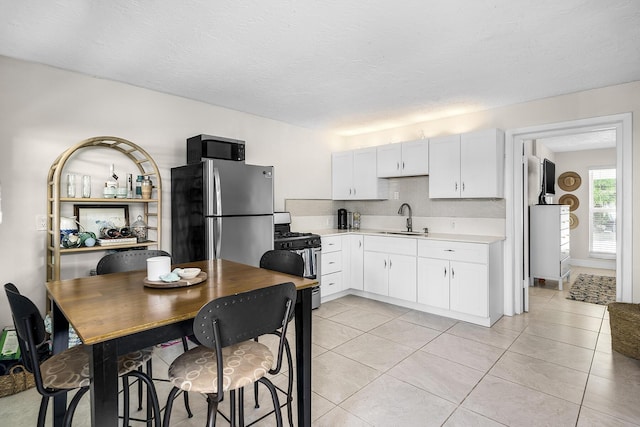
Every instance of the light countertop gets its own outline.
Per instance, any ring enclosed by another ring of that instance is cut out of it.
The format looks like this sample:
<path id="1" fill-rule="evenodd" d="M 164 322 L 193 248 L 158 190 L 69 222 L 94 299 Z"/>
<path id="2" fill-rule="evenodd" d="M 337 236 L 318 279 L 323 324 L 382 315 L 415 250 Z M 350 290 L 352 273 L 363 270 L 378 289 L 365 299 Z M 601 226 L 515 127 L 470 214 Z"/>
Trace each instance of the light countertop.
<path id="1" fill-rule="evenodd" d="M 305 232 L 311 232 L 323 236 L 327 236 L 349 234 L 355 234 L 381 236 L 388 237 L 409 238 L 433 240 L 454 241 L 460 242 L 488 244 L 505 240 L 504 236 L 475 235 L 465 234 L 439 233 L 417 234 L 410 234 L 406 235 L 400 234 L 388 234 L 390 231 L 397 232 L 402 230 L 388 230 L 366 229 L 353 230 L 325 229 L 317 230 L 305 230 Z"/>

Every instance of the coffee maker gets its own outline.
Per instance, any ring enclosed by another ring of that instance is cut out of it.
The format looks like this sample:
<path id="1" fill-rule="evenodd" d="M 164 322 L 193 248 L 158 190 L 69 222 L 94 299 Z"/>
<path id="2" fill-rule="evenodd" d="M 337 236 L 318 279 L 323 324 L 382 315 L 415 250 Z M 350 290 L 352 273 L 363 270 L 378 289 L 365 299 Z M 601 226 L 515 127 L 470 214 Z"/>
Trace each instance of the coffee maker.
<path id="1" fill-rule="evenodd" d="M 345 209 L 338 209 L 338 229 L 346 229 L 348 228 L 347 221 L 347 210 Z"/>

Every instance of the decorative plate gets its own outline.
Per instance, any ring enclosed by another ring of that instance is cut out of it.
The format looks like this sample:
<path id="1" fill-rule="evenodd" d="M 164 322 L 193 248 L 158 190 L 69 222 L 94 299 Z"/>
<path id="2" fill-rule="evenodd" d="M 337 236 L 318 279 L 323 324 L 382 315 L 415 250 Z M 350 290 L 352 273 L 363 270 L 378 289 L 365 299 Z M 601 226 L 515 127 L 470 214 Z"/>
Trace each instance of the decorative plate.
<path id="1" fill-rule="evenodd" d="M 573 213 L 570 213 L 569 219 L 570 225 L 570 229 L 572 229 L 576 228 L 579 224 L 579 220 L 577 216 Z"/>
<path id="2" fill-rule="evenodd" d="M 173 282 L 155 281 L 151 281 L 146 278 L 144 280 L 144 286 L 146 287 L 162 289 L 170 289 L 182 287 L 186 287 L 198 284 L 204 282 L 208 276 L 206 272 L 200 272 L 195 278 L 189 279 L 181 279 L 177 281 Z"/>
<path id="3" fill-rule="evenodd" d="M 575 211 L 579 206 L 579 200 L 575 195 L 571 194 L 564 194 L 564 195 L 560 197 L 558 203 L 562 205 L 569 205 L 570 209 L 571 212 Z"/>
<path id="4" fill-rule="evenodd" d="M 558 178 L 558 184 L 560 188 L 564 191 L 573 191 L 580 187 L 581 183 L 581 177 L 577 173 L 572 171 L 568 171 L 561 174 Z"/>

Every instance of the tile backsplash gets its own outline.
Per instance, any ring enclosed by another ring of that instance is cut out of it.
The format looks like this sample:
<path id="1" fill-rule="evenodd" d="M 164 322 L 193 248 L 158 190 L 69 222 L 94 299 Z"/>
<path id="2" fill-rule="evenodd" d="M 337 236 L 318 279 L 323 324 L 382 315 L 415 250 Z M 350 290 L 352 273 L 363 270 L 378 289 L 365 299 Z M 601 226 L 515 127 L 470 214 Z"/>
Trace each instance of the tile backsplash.
<path id="1" fill-rule="evenodd" d="M 398 228 L 404 225 L 403 218 L 396 213 L 403 202 L 411 204 L 414 221 L 414 229 L 418 230 L 423 227 L 428 227 L 434 232 L 453 232 L 465 234 L 477 234 L 504 235 L 504 226 L 506 214 L 506 204 L 504 199 L 428 199 L 428 177 L 389 178 L 389 199 L 376 201 L 337 201 L 322 199 L 285 199 L 285 210 L 290 211 L 294 219 L 293 228 L 299 225 L 301 231 L 305 228 L 335 228 L 336 211 L 341 208 L 362 213 L 362 228 Z M 398 198 L 393 197 L 397 194 Z"/>

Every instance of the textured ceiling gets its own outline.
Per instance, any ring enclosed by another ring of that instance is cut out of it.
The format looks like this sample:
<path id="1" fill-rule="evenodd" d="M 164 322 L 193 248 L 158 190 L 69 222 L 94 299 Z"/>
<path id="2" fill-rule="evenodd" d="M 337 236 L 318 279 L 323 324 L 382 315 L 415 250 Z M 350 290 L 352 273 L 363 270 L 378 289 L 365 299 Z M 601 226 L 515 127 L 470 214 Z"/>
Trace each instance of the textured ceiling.
<path id="1" fill-rule="evenodd" d="M 0 0 L 0 54 L 139 86 L 306 127 L 348 131 L 398 125 L 632 81 L 640 80 L 640 0 L 438 0 L 329 0 L 177 1 Z"/>

